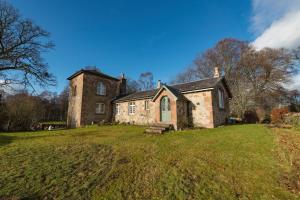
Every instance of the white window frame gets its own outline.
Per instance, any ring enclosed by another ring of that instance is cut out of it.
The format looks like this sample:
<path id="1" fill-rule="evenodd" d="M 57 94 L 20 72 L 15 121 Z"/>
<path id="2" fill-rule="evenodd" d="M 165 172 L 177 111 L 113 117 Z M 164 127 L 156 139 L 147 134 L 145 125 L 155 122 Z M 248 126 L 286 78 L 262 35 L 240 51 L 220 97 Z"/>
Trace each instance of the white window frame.
<path id="1" fill-rule="evenodd" d="M 104 103 L 100 102 L 98 103 L 96 103 L 96 111 L 95 109 L 96 114 L 105 114 L 106 106 Z"/>
<path id="2" fill-rule="evenodd" d="M 219 107 L 220 109 L 224 109 L 225 108 L 224 95 L 224 91 L 222 89 L 218 89 L 218 101 Z"/>
<path id="3" fill-rule="evenodd" d="M 106 94 L 106 85 L 101 81 L 97 83 L 96 94 L 99 95 L 105 96 Z"/>
<path id="4" fill-rule="evenodd" d="M 145 110 L 150 110 L 149 105 L 150 101 L 149 103 L 149 100 L 145 100 L 144 105 Z"/>
<path id="5" fill-rule="evenodd" d="M 128 114 L 130 115 L 134 115 L 136 111 L 136 106 L 135 102 L 129 102 L 128 105 Z"/>
<path id="6" fill-rule="evenodd" d="M 116 105 L 116 114 L 119 115 L 120 115 L 121 111 L 121 106 L 118 102 Z"/>

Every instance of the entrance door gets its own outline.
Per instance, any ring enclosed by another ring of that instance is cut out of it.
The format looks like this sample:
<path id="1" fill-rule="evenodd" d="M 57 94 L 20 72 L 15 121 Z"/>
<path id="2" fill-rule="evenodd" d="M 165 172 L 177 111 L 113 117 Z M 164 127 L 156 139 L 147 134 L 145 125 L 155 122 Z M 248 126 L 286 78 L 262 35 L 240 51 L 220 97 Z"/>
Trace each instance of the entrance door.
<path id="1" fill-rule="evenodd" d="M 161 118 L 161 122 L 170 122 L 171 120 L 171 115 L 170 100 L 167 96 L 163 96 L 165 97 L 162 97 L 160 104 Z"/>

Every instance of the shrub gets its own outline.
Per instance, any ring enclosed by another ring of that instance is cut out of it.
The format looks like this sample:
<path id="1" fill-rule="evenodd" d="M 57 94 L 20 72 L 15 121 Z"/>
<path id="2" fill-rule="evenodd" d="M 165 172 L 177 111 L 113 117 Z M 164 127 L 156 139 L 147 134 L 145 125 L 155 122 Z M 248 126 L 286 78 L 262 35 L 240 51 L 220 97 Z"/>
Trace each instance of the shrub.
<path id="1" fill-rule="evenodd" d="M 8 130 L 11 131 L 16 131 L 29 130 L 31 129 L 33 124 L 37 123 L 42 117 L 43 112 L 42 111 L 41 106 L 38 100 L 34 97 L 25 93 L 21 93 L 11 96 L 9 96 L 6 101 L 6 105 L 8 118 L 9 119 L 8 124 Z"/>
<path id="2" fill-rule="evenodd" d="M 284 123 L 285 119 L 285 115 L 290 112 L 289 111 L 287 108 L 275 108 L 277 109 L 273 109 L 271 113 L 271 119 L 272 123 L 276 124 L 280 124 Z"/>
<path id="3" fill-rule="evenodd" d="M 289 124 L 295 126 L 300 125 L 300 113 L 288 113 L 290 114 L 286 114 L 284 117 L 284 122 L 285 124 Z"/>
<path id="4" fill-rule="evenodd" d="M 0 131 L 6 130 L 7 129 L 8 117 L 7 109 L 5 104 L 0 102 Z"/>

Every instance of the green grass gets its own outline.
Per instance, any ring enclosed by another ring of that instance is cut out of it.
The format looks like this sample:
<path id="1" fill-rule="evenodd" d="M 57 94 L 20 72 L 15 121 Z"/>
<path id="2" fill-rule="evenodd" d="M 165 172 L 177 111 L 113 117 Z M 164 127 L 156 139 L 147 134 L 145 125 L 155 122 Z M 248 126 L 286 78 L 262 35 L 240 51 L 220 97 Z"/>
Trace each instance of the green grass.
<path id="1" fill-rule="evenodd" d="M 49 122 L 42 122 L 39 124 L 46 125 L 66 125 L 66 122 L 64 121 L 51 121 Z"/>
<path id="2" fill-rule="evenodd" d="M 0 198 L 40 199 L 46 197 L 50 199 L 295 199 L 300 198 L 281 183 L 283 167 L 289 165 L 288 161 L 278 158 L 278 152 L 281 151 L 276 135 L 272 130 L 259 125 L 240 125 L 219 128 L 174 132 L 158 136 L 143 134 L 144 127 L 130 126 L 94 126 L 86 128 L 69 130 L 15 133 L 0 133 Z"/>

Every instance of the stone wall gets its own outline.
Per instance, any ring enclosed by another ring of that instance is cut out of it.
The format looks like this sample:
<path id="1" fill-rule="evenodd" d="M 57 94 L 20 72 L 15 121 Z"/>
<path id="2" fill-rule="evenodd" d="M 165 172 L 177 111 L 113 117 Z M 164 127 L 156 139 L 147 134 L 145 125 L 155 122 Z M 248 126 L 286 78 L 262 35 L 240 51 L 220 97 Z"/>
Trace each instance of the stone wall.
<path id="1" fill-rule="evenodd" d="M 115 121 L 127 123 L 132 123 L 140 125 L 146 125 L 156 123 L 160 123 L 160 101 L 163 96 L 167 96 L 170 98 L 171 108 L 171 122 L 176 130 L 182 128 L 189 126 L 189 124 L 196 127 L 213 128 L 215 127 L 214 122 L 211 91 L 198 92 L 185 94 L 184 95 L 190 102 L 176 100 L 174 96 L 164 89 L 155 100 L 153 103 L 149 98 L 149 111 L 145 111 L 144 106 L 145 100 L 138 100 L 134 101 L 136 104 L 136 112 L 133 116 L 128 114 L 128 106 L 129 102 L 119 102 L 120 108 L 120 114 L 116 114 L 114 110 Z"/>
<path id="2" fill-rule="evenodd" d="M 197 92 L 184 94 L 185 97 L 190 101 L 189 104 L 189 110 L 187 111 L 189 115 L 188 121 L 192 126 L 197 127 L 213 128 L 214 126 L 213 116 L 212 97 L 211 91 L 203 91 L 201 92 Z"/>
<path id="3" fill-rule="evenodd" d="M 84 74 L 84 78 L 83 79 L 84 83 L 83 92 L 83 96 L 81 116 L 81 121 L 82 125 L 86 125 L 94 123 L 98 123 L 102 121 L 109 122 L 112 120 L 112 105 L 111 101 L 117 96 L 119 95 L 119 82 L 115 80 L 105 78 L 90 74 Z M 97 84 L 100 80 L 101 81 L 105 84 L 106 88 L 106 95 L 99 95 L 96 93 L 97 89 Z M 96 103 L 104 103 L 105 105 L 105 113 L 101 114 L 96 114 Z"/>
<path id="4" fill-rule="evenodd" d="M 114 120 L 120 122 L 131 123 L 141 125 L 147 125 L 161 122 L 160 115 L 160 101 L 163 96 L 169 96 L 171 107 L 171 123 L 173 124 L 175 129 L 182 128 L 190 125 L 198 127 L 212 128 L 224 124 L 229 116 L 229 104 L 228 95 L 221 81 L 214 90 L 189 93 L 183 94 L 189 101 L 179 100 L 171 93 L 167 90 L 163 89 L 153 103 L 151 99 L 147 99 L 149 102 L 149 110 L 145 110 L 145 99 L 141 100 L 135 100 L 136 106 L 136 110 L 135 114 L 129 115 L 128 110 L 128 102 L 118 102 L 120 105 L 120 114 L 115 114 L 115 108 L 116 104 L 111 102 L 120 94 L 120 90 L 123 90 L 122 83 L 126 83 L 126 80 L 116 80 L 97 76 L 97 75 L 83 73 L 73 78 L 70 82 L 70 92 L 68 116 L 67 122 L 69 127 L 79 127 L 81 126 L 104 121 L 108 122 Z M 106 86 L 106 96 L 101 96 L 96 94 L 97 82 L 102 81 Z M 218 99 L 218 88 L 221 88 L 224 92 L 225 108 L 223 109 L 219 108 Z M 105 103 L 105 114 L 96 114 L 96 103 Z M 72 92 L 76 85 L 77 93 L 75 97 Z"/>
<path id="5" fill-rule="evenodd" d="M 160 117 L 160 103 L 161 99 L 163 96 L 167 96 L 170 98 L 171 114 L 171 119 L 170 123 L 173 124 L 174 128 L 177 129 L 177 116 L 182 114 L 177 113 L 177 103 L 178 103 L 175 98 L 172 94 L 165 90 L 163 90 L 153 102 L 152 99 L 147 99 L 149 102 L 149 110 L 145 110 L 145 100 L 138 100 L 132 101 L 130 102 L 135 102 L 136 107 L 136 111 L 134 115 L 129 115 L 128 110 L 128 106 L 129 102 L 118 102 L 118 103 L 114 104 L 114 111 L 115 121 L 123 123 L 128 123 L 142 125 L 149 125 L 162 122 L 161 121 Z M 117 104 L 121 105 L 120 106 L 120 114 L 117 114 L 115 109 L 116 105 Z M 180 110 L 182 110 L 180 105 Z M 183 119 L 181 115 L 180 117 Z"/>
<path id="6" fill-rule="evenodd" d="M 94 123 L 98 123 L 102 121 L 108 122 L 112 120 L 112 105 L 111 101 L 117 96 L 118 96 L 121 89 L 124 93 L 122 86 L 122 84 L 126 83 L 125 79 L 120 80 L 120 81 L 112 79 L 106 78 L 91 74 L 87 73 L 83 73 L 70 80 L 70 93 L 69 102 L 68 117 L 67 121 L 68 127 L 78 127 Z M 97 84 L 100 80 L 105 84 L 106 88 L 106 95 L 103 96 L 96 94 Z M 96 103 L 105 103 L 105 113 L 101 114 L 96 114 Z M 76 96 L 73 95 L 73 91 L 76 86 Z"/>
<path id="7" fill-rule="evenodd" d="M 132 102 L 135 102 L 136 108 L 135 114 L 130 114 L 129 116 L 128 110 L 128 106 L 129 102 L 123 102 L 115 103 L 114 106 L 114 120 L 117 122 L 124 123 L 128 123 L 142 125 L 146 125 L 155 123 L 155 103 L 150 100 L 152 99 L 147 99 L 143 100 L 136 100 Z M 120 104 L 120 114 L 116 114 L 116 104 Z M 145 110 L 145 101 L 148 100 L 149 102 L 149 110 Z"/>
<path id="8" fill-rule="evenodd" d="M 83 83 L 83 79 L 84 75 L 82 73 L 74 78 L 69 82 L 69 91 L 70 89 L 69 98 L 68 112 L 67 123 L 68 127 L 80 127 L 81 125 L 81 113 L 82 99 Z M 76 96 L 74 96 L 74 92 L 76 86 Z"/>
<path id="9" fill-rule="evenodd" d="M 177 100 L 176 104 L 177 108 L 176 107 L 177 113 L 177 129 L 180 129 L 185 128 L 189 126 L 189 123 L 188 118 L 189 120 L 188 111 L 188 103 L 187 101 L 183 101 Z"/>
<path id="10" fill-rule="evenodd" d="M 213 98 L 213 105 L 214 127 L 226 124 L 228 118 L 230 114 L 229 101 L 229 99 L 227 91 L 221 81 L 219 83 L 212 92 Z M 224 91 L 224 110 L 223 108 L 219 108 L 218 89 L 220 89 Z"/>

